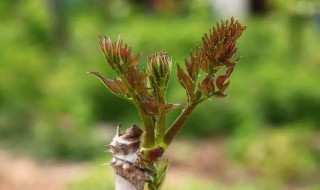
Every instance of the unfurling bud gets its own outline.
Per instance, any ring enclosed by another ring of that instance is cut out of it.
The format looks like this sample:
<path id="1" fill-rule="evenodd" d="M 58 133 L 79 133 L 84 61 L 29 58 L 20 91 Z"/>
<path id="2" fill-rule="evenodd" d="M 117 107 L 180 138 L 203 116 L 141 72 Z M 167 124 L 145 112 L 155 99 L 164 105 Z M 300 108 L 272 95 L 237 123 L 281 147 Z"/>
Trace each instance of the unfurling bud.
<path id="1" fill-rule="evenodd" d="M 139 55 L 135 57 L 131 55 L 131 49 L 127 44 L 123 44 L 123 42 L 121 39 L 120 34 L 116 42 L 112 42 L 110 38 L 111 37 L 106 37 L 102 38 L 100 37 L 99 41 L 100 47 L 103 52 L 105 56 L 105 58 L 109 65 L 116 71 L 121 73 L 125 73 L 131 67 L 135 67 L 137 64 L 139 57 Z"/>
<path id="2" fill-rule="evenodd" d="M 172 64 L 172 61 L 168 56 L 166 52 L 162 51 L 162 52 L 157 53 L 148 57 L 148 61 L 147 65 L 148 67 L 147 72 L 149 75 L 149 79 L 152 87 L 157 93 L 161 92 L 160 93 L 165 91 L 170 77 Z"/>

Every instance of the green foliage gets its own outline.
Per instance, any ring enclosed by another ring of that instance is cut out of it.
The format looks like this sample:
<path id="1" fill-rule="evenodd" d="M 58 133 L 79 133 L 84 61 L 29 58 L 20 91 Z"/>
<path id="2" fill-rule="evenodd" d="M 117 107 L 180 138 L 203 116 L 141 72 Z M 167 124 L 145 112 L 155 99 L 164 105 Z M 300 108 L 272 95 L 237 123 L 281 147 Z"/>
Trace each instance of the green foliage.
<path id="1" fill-rule="evenodd" d="M 165 179 L 167 170 L 169 165 L 168 160 L 161 160 L 157 162 L 156 166 L 152 166 L 154 167 L 150 170 L 152 170 L 152 174 L 149 180 L 148 182 L 147 180 L 148 185 L 148 189 L 151 190 L 160 190 L 162 186 Z"/>
<path id="2" fill-rule="evenodd" d="M 114 174 L 111 167 L 101 167 L 101 164 L 98 164 L 96 167 L 92 168 L 86 172 L 86 175 L 82 176 L 80 176 L 72 181 L 68 184 L 68 190 L 97 190 L 114 189 Z"/>
<path id="3" fill-rule="evenodd" d="M 176 16 L 170 12 L 164 17 L 161 13 L 144 15 L 136 12 L 126 4 L 124 14 L 119 15 L 117 0 L 101 6 L 100 1 L 65 1 L 68 19 L 70 40 L 67 48 L 53 49 L 51 45 L 51 29 L 52 20 L 42 1 L 34 0 L 18 1 L 2 0 L 0 4 L 1 25 L 0 30 L 0 142 L 32 151 L 43 158 L 89 159 L 103 153 L 102 149 L 105 142 L 96 136 L 96 125 L 101 121 L 116 124 L 121 120 L 126 127 L 134 123 L 141 124 L 132 104 L 116 98 L 85 72 L 93 70 L 103 71 L 103 75 L 115 77 L 110 69 L 105 69 L 103 57 L 97 46 L 97 38 L 103 30 L 110 34 L 121 33 L 125 41 L 134 47 L 133 54 L 142 52 L 140 69 L 147 69 L 145 56 L 165 49 L 173 59 L 172 70 L 177 71 L 175 62 L 182 65 L 190 50 L 194 50 L 194 45 L 202 43 L 200 37 L 217 19 L 213 18 L 207 1 L 201 0 L 183 1 L 188 8 L 182 15 Z M 205 181 L 194 176 L 189 176 L 179 180 L 168 178 L 163 189 L 220 189 L 286 189 L 282 186 L 286 180 L 312 184 L 317 179 L 312 179 L 319 166 L 319 149 L 310 141 L 316 141 L 320 123 L 320 104 L 319 71 L 320 67 L 319 46 L 319 38 L 313 21 L 306 18 L 302 20 L 288 20 L 286 15 L 273 14 L 265 17 L 249 18 L 244 23 L 249 26 L 239 42 L 240 49 L 237 53 L 243 57 L 233 74 L 230 88 L 225 91 L 231 97 L 210 103 L 200 105 L 181 133 L 185 136 L 201 137 L 222 134 L 233 135 L 229 153 L 241 163 L 249 165 L 251 170 L 257 171 L 268 179 L 261 182 L 245 182 L 233 185 Z M 113 189 L 113 173 L 100 164 L 87 175 L 69 184 L 71 189 L 82 190 Z M 176 87 L 180 84 L 173 76 L 167 91 L 168 98 L 174 102 L 185 102 L 185 89 Z M 179 113 L 173 109 L 166 122 L 171 124 Z M 286 9 L 281 14 L 297 14 L 295 10 Z M 314 12 L 301 9 L 303 16 Z M 310 189 L 319 189 L 319 185 L 310 185 Z M 297 128 L 289 123 L 301 122 Z M 287 1 L 295 9 L 297 4 Z M 267 131 L 264 126 L 271 126 Z M 315 9 L 316 5 L 309 8 Z"/>
<path id="4" fill-rule="evenodd" d="M 178 189 L 189 190 L 195 190 L 199 189 L 206 190 L 252 190 L 269 189 L 274 190 L 287 188 L 276 179 L 272 179 L 252 180 L 253 179 L 246 180 L 242 179 L 237 182 L 222 182 L 216 179 L 205 180 L 202 176 L 196 176 L 189 173 L 178 173 L 172 172 L 173 175 L 168 176 L 165 183 L 163 185 L 163 189 L 168 190 L 174 190 Z M 68 190 L 95 190 L 114 189 L 114 175 L 112 169 L 109 167 L 101 167 L 102 161 L 97 161 L 94 167 L 87 170 L 85 174 L 82 174 L 78 176 L 69 183 L 67 187 Z M 317 190 L 320 185 L 317 184 L 307 186 L 299 189 L 313 190 Z M 147 186 L 144 188 L 147 189 Z M 105 160 L 105 158 L 102 159 Z"/>
<path id="5" fill-rule="evenodd" d="M 190 1 L 190 15 L 161 17 L 154 15 L 147 16 L 132 12 L 130 17 L 117 18 L 102 16 L 102 12 L 108 16 L 111 4 L 102 8 L 97 16 L 97 6 L 84 7 L 85 2 L 70 1 L 67 7 L 69 19 L 70 46 L 59 50 L 52 49 L 49 43 L 51 19 L 41 1 L 32 0 L 12 2 L 7 0 L 0 3 L 1 16 L 0 45 L 0 133 L 1 141 L 9 140 L 23 145 L 28 149 L 26 141 L 39 146 L 48 138 L 45 149 L 50 151 L 59 133 L 65 133 L 65 142 L 56 147 L 67 147 L 76 146 L 84 156 L 91 154 L 92 146 L 84 150 L 76 144 L 82 144 L 81 139 L 95 139 L 95 137 L 89 137 L 99 121 L 115 123 L 122 121 L 124 125 L 134 123 L 141 124 L 131 104 L 115 98 L 85 72 L 93 70 L 105 71 L 102 74 L 114 77 L 111 70 L 105 69 L 104 60 L 99 51 L 95 39 L 104 31 L 113 34 L 121 33 L 125 41 L 132 45 L 134 54 L 141 52 L 144 57 L 165 48 L 175 63 L 183 64 L 183 57 L 188 57 L 188 52 L 202 42 L 199 38 L 216 19 L 212 18 L 209 8 L 201 5 L 208 5 L 207 1 L 196 0 Z M 288 19 L 276 15 L 248 19 L 245 24 L 249 26 L 245 34 L 239 41 L 240 48 L 237 54 L 244 56 L 233 74 L 230 88 L 226 90 L 230 97 L 208 104 L 200 105 L 183 130 L 183 135 L 196 136 L 239 133 L 242 129 L 243 137 L 254 132 L 251 128 L 259 128 L 268 124 L 281 127 L 288 122 L 304 121 L 308 125 L 319 128 L 319 101 L 320 91 L 317 87 L 320 82 L 318 75 L 319 65 L 319 41 L 312 22 L 303 25 L 302 44 L 298 52 L 288 36 Z M 184 88 L 173 88 L 180 84 L 172 77 L 167 91 L 168 97 L 173 102 L 184 102 Z M 72 132 L 63 132 L 66 125 L 60 123 L 66 119 L 75 125 Z M 173 110 L 166 121 L 170 124 L 179 113 Z M 142 63 L 141 68 L 147 68 L 147 60 L 141 59 Z M 172 70 L 178 70 L 174 63 Z M 76 135 L 78 140 L 71 141 Z M 70 156 L 74 148 L 70 148 Z M 69 139 L 67 133 L 72 133 Z M 297 24 L 296 29 L 302 27 Z"/>
<path id="6" fill-rule="evenodd" d="M 295 125 L 288 125 L 278 129 L 265 129 L 262 131 L 256 131 L 253 135 L 248 134 L 244 136 L 240 134 L 234 139 L 231 142 L 229 152 L 238 160 L 246 165 L 250 169 L 263 176 L 264 179 L 271 179 L 281 181 L 292 182 L 294 181 L 302 183 L 309 181 L 314 181 L 315 176 L 320 172 L 319 167 L 319 150 L 317 150 L 315 142 L 319 133 L 311 131 L 302 124 L 297 124 Z"/>
<path id="7" fill-rule="evenodd" d="M 275 7 L 290 14 L 302 15 L 305 16 L 312 15 L 318 12 L 318 10 L 317 10 L 320 6 L 320 2 L 317 0 L 294 0 L 290 1 L 280 0 L 272 0 L 272 2 L 277 6 Z"/>
<path id="8" fill-rule="evenodd" d="M 185 106 L 181 113 L 173 123 L 167 129 L 166 124 L 166 113 L 174 109 L 180 107 L 173 104 L 167 104 L 166 99 L 166 95 L 171 69 L 172 61 L 164 51 L 151 55 L 148 59 L 146 71 L 140 70 L 138 66 L 139 56 L 132 56 L 131 51 L 131 47 L 123 42 L 119 34 L 118 41 L 112 41 L 110 36 L 99 39 L 99 44 L 106 61 L 111 68 L 118 76 L 113 79 L 106 78 L 98 72 L 89 72 L 93 75 L 99 78 L 106 87 L 115 95 L 127 100 L 135 105 L 143 123 L 144 131 L 142 138 L 141 148 L 145 160 L 152 160 L 146 156 L 150 154 L 144 151 L 147 149 L 151 152 L 160 148 L 163 152 L 177 135 L 197 105 L 211 97 L 226 97 L 225 91 L 231 82 L 226 80 L 230 77 L 239 59 L 233 61 L 233 58 L 238 49 L 236 44 L 246 27 L 233 18 L 217 23 L 216 27 L 212 27 L 209 32 L 203 35 L 201 46 L 196 48 L 195 52 L 190 52 L 190 58 L 185 60 L 186 72 L 177 64 L 177 78 L 182 87 L 186 90 L 187 101 Z M 226 70 L 224 74 L 217 75 L 222 69 Z M 200 81 L 199 76 L 204 73 L 204 76 Z M 162 157 L 162 153 L 158 156 Z"/>

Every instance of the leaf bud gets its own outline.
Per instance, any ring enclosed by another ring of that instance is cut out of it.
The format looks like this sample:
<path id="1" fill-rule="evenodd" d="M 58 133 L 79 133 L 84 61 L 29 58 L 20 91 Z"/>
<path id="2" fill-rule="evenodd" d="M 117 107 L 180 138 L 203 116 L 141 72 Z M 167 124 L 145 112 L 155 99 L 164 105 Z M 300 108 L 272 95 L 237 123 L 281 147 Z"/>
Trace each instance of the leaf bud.
<path id="1" fill-rule="evenodd" d="M 171 72 L 172 62 L 172 61 L 168 56 L 166 52 L 163 51 L 158 53 L 154 54 L 149 57 L 148 56 L 147 67 L 147 72 L 149 75 L 149 79 L 152 86 L 159 94 L 160 92 L 161 91 L 165 91 L 166 87 L 167 87 Z"/>

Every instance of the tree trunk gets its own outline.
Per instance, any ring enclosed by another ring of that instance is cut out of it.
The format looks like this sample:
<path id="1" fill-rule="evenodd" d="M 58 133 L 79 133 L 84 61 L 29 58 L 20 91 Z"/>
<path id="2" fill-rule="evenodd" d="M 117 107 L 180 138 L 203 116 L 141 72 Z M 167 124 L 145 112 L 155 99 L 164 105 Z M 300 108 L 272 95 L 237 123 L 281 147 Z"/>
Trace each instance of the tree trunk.
<path id="1" fill-rule="evenodd" d="M 120 134 L 120 126 L 117 127 L 117 131 L 115 136 L 113 140 L 109 146 L 113 157 L 110 163 L 114 170 L 116 179 L 115 190 L 143 190 L 145 182 L 149 177 L 151 173 L 147 170 L 150 164 L 142 160 L 139 148 L 140 148 L 142 130 L 134 124 L 132 127 L 128 128 L 124 134 Z"/>

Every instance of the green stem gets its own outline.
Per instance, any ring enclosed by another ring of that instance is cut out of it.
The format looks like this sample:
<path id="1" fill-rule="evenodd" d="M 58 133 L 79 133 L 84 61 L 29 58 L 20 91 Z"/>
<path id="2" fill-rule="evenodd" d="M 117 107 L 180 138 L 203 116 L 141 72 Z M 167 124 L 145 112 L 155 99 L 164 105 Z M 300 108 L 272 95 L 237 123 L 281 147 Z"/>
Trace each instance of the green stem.
<path id="1" fill-rule="evenodd" d="M 166 127 L 166 119 L 165 108 L 162 108 L 165 110 L 160 110 L 160 114 L 156 119 L 155 134 L 156 142 L 158 145 L 162 144 L 165 133 Z M 157 94 L 158 102 L 161 105 L 165 107 L 166 103 L 166 99 L 165 96 L 166 92 L 166 88 L 162 88 L 164 89 L 159 89 Z"/>
<path id="2" fill-rule="evenodd" d="M 146 148 L 150 148 L 154 146 L 155 139 L 154 138 L 154 124 L 151 117 L 145 115 L 144 111 L 140 111 L 140 109 L 137 110 L 139 110 L 139 114 L 142 119 L 142 120 L 144 124 L 145 130 L 145 134 L 143 135 L 144 137 L 141 146 Z"/>
<path id="3" fill-rule="evenodd" d="M 157 119 L 155 130 L 156 141 L 158 144 L 162 142 L 163 140 L 163 138 L 165 134 L 166 118 L 165 114 L 161 114 Z"/>
<path id="4" fill-rule="evenodd" d="M 128 82 L 126 78 L 123 74 L 119 74 L 120 77 L 125 84 L 128 89 L 128 92 L 132 99 L 138 111 L 144 125 L 145 132 L 143 136 L 142 147 L 148 148 L 153 147 L 155 141 L 154 129 L 154 124 L 151 117 L 147 115 L 146 115 L 141 102 L 138 96 L 135 92 L 134 89 L 132 89 Z"/>
<path id="5" fill-rule="evenodd" d="M 188 119 L 195 108 L 197 104 L 190 104 L 192 105 L 187 105 L 182 112 L 178 117 L 167 131 L 164 136 L 164 142 L 168 147 L 170 144 L 180 131 L 187 120 Z"/>

